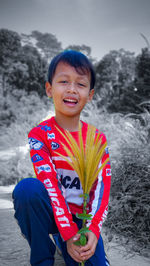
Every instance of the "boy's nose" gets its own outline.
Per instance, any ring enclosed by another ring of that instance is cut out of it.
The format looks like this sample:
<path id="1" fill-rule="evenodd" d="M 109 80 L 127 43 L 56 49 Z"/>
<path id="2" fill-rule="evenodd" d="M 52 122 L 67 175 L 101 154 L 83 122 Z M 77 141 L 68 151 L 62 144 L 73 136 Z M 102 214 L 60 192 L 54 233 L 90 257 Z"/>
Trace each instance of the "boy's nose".
<path id="1" fill-rule="evenodd" d="M 77 89 L 76 91 L 76 84 L 73 82 L 69 84 L 67 90 L 67 91 L 72 93 L 76 93 Z"/>

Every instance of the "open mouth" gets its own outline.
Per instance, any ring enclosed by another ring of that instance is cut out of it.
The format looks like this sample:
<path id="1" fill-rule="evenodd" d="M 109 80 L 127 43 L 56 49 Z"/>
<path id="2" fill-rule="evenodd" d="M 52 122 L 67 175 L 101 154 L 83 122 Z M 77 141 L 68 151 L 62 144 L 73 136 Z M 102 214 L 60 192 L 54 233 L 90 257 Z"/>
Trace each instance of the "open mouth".
<path id="1" fill-rule="evenodd" d="M 71 99 L 67 98 L 62 100 L 64 101 L 64 103 L 71 105 L 75 105 L 79 102 L 75 99 Z"/>

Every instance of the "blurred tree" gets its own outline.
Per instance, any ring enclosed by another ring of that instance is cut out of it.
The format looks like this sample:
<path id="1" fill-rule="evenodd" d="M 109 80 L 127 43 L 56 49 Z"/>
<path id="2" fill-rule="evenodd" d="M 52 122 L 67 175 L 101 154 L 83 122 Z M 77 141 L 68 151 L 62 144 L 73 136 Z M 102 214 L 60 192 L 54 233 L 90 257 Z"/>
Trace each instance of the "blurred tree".
<path id="1" fill-rule="evenodd" d="M 50 59 L 59 52 L 61 51 L 61 43 L 57 41 L 56 37 L 54 35 L 45 33 L 45 35 L 37 31 L 33 31 L 31 35 L 23 35 L 21 36 L 15 32 L 5 29 L 1 29 L 0 32 L 0 68 L 2 87 L 3 88 L 2 93 L 4 98 L 8 92 L 15 88 L 20 89 L 25 89 L 26 91 L 30 91 L 34 90 L 41 94 L 45 94 L 44 85 L 46 79 L 46 75 L 48 66 L 47 63 L 47 59 Z M 42 56 L 41 50 L 42 51 L 44 56 Z"/>
<path id="2" fill-rule="evenodd" d="M 23 63 L 19 61 L 18 61 L 11 65 L 11 67 L 9 69 L 8 81 L 9 85 L 12 85 L 11 90 L 12 88 L 12 87 L 21 89 L 25 89 L 26 82 L 29 78 L 29 74 L 28 67 L 26 63 Z"/>
<path id="3" fill-rule="evenodd" d="M 147 48 L 143 48 L 140 55 L 137 56 L 136 63 L 135 74 L 136 72 L 135 80 L 135 84 L 137 91 L 138 96 L 139 94 L 140 100 L 141 102 L 150 99 L 150 50 L 147 46 Z"/>
<path id="4" fill-rule="evenodd" d="M 34 38 L 30 35 L 22 33 L 21 34 L 21 42 L 22 46 L 27 45 L 31 46 L 35 46 L 35 38 Z"/>
<path id="5" fill-rule="evenodd" d="M 132 53 L 123 49 L 121 49 L 117 51 L 116 50 L 112 51 L 103 57 L 101 61 L 96 65 L 96 72 L 97 76 L 96 91 L 100 96 L 101 98 L 100 105 L 104 104 L 106 108 L 111 111 L 125 111 L 127 99 L 125 98 L 131 97 L 131 94 L 134 94 L 134 90 L 133 83 L 135 76 L 135 60 L 134 53 Z"/>
<path id="6" fill-rule="evenodd" d="M 134 71 L 135 67 L 135 60 L 134 53 L 132 53 L 123 49 L 118 50 L 120 51 L 110 51 L 110 53 L 104 56 L 102 60 L 97 64 L 96 70 L 98 81 L 97 85 L 101 88 L 102 87 L 107 83 L 109 84 L 112 90 L 114 90 L 114 95 L 115 93 L 119 95 L 120 95 L 120 90 L 116 91 L 115 90 L 116 86 L 119 90 L 119 87 L 127 87 L 134 79 L 135 75 Z"/>
<path id="7" fill-rule="evenodd" d="M 62 50 L 61 43 L 57 40 L 56 36 L 50 33 L 42 33 L 38 31 L 32 31 L 31 35 L 30 36 L 36 39 L 36 44 L 37 48 L 40 48 L 43 56 L 45 57 L 48 62 L 57 54 Z"/>
<path id="8" fill-rule="evenodd" d="M 16 59 L 21 48 L 21 40 L 19 34 L 16 33 L 16 32 L 5 29 L 0 29 L 0 52 L 1 50 L 0 57 L 0 66 L 5 68 L 5 64 L 11 59 Z"/>
<path id="9" fill-rule="evenodd" d="M 18 59 L 18 53 L 20 53 L 21 47 L 21 40 L 19 34 L 13 31 L 5 29 L 0 29 L 0 68 L 0 72 L 2 76 L 2 84 L 3 96 L 5 96 L 7 91 L 7 78 L 11 70 L 12 64 L 14 64 Z"/>
<path id="10" fill-rule="evenodd" d="M 18 57 L 18 62 L 12 66 L 11 71 L 11 72 L 8 79 L 9 83 L 19 89 L 24 89 L 27 91 L 36 91 L 41 95 L 45 94 L 44 86 L 46 78 L 47 67 L 47 62 L 43 59 L 39 53 L 36 48 L 28 45 L 24 45 L 26 46 L 23 46 L 20 54 Z"/>

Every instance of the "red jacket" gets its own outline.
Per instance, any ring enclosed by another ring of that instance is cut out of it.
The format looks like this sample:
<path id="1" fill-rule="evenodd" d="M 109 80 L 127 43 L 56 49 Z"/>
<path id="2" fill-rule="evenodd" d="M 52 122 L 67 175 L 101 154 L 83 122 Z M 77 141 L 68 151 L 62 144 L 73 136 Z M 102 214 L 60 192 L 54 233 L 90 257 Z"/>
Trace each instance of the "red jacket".
<path id="1" fill-rule="evenodd" d="M 56 223 L 59 231 L 63 239 L 67 240 L 75 235 L 78 231 L 77 225 L 73 221 L 71 214 L 82 213 L 83 209 L 83 198 L 78 196 L 83 193 L 81 184 L 76 172 L 71 167 L 64 159 L 56 154 L 56 151 L 66 156 L 66 154 L 61 144 L 62 141 L 67 145 L 65 140 L 58 131 L 55 126 L 57 126 L 65 134 L 65 130 L 60 127 L 56 122 L 54 116 L 51 119 L 44 121 L 30 131 L 28 137 L 29 137 L 30 153 L 35 173 L 37 177 L 44 185 L 48 192 L 53 210 Z M 98 239 L 101 231 L 102 224 L 107 214 L 110 189 L 110 182 L 111 176 L 110 161 L 107 164 L 99 174 L 90 192 L 88 207 L 88 211 L 92 216 L 92 220 L 86 224 L 92 232 L 93 231 Z M 84 144 L 86 140 L 87 124 L 82 121 L 82 133 Z M 71 132 L 72 135 L 78 143 L 78 132 Z M 102 161 L 106 159 L 109 155 L 107 147 L 106 149 Z M 102 139 L 102 143 L 106 143 L 106 136 L 101 132 Z"/>

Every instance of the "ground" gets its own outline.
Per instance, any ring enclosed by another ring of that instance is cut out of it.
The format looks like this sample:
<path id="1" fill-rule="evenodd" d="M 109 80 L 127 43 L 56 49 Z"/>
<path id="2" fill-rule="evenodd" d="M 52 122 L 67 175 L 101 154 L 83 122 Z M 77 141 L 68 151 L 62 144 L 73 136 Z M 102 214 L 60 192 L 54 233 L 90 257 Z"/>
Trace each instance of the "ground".
<path id="1" fill-rule="evenodd" d="M 29 247 L 27 241 L 23 237 L 20 232 L 20 230 L 14 217 L 14 213 L 13 206 L 11 198 L 11 193 L 13 186 L 8 187 L 0 187 L 0 266 L 30 266 L 29 259 L 29 253 L 30 255 Z M 107 254 L 112 266 L 150 266 L 150 259 L 145 259 L 147 258 L 132 253 L 128 254 L 124 248 L 113 241 L 109 242 L 111 243 L 106 242 L 105 247 Z M 55 266 L 65 266 L 64 262 L 61 256 L 57 253 L 56 255 Z"/>

